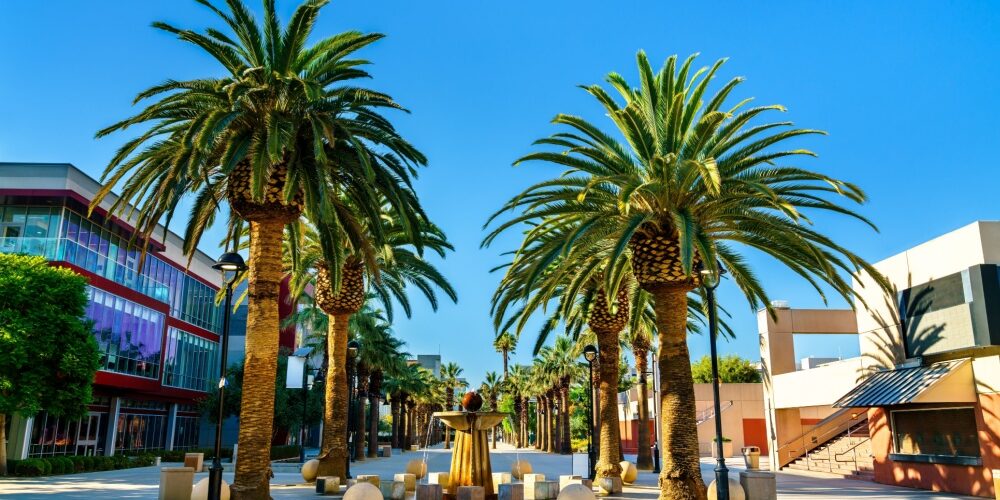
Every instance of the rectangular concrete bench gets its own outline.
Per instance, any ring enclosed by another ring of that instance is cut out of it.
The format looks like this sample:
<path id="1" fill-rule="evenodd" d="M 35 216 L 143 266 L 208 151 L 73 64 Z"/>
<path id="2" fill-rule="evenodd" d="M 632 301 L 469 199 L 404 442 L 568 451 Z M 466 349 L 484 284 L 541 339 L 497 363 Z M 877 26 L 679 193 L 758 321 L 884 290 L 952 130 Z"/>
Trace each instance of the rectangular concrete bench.
<path id="1" fill-rule="evenodd" d="M 190 500 L 193 488 L 193 481 L 195 470 L 191 467 L 161 467 L 158 500 Z"/>

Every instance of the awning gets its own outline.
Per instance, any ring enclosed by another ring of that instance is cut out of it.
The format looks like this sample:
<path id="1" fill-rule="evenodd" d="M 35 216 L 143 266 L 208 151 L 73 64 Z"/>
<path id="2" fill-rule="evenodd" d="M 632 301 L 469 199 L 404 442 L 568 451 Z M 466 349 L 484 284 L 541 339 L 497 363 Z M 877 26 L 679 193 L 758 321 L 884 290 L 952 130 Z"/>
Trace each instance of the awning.
<path id="1" fill-rule="evenodd" d="M 833 407 L 874 407 L 889 406 L 913 403 L 972 403 L 977 400 L 971 362 L 968 358 L 935 363 L 927 366 L 921 366 L 876 372 L 834 403 Z"/>

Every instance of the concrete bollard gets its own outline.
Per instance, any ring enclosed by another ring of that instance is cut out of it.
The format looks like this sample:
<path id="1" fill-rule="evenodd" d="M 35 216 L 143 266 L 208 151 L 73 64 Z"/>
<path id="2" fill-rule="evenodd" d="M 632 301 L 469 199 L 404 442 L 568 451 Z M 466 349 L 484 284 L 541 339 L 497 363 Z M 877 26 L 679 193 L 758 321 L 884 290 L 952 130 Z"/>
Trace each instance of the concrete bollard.
<path id="1" fill-rule="evenodd" d="M 746 500 L 745 494 L 740 482 L 734 475 L 730 474 L 728 477 L 729 491 L 729 500 Z M 718 500 L 717 482 L 714 479 L 708 487 L 707 496 L 708 500 Z"/>
<path id="2" fill-rule="evenodd" d="M 376 475 L 359 475 L 355 478 L 357 482 L 363 482 L 371 484 L 378 488 L 380 487 L 380 476 Z"/>
<path id="3" fill-rule="evenodd" d="M 400 482 L 404 483 L 406 491 L 415 491 L 416 485 L 416 475 L 409 473 L 400 473 L 394 475 L 394 482 Z"/>
<path id="4" fill-rule="evenodd" d="M 512 483 L 512 476 L 510 473 L 498 472 L 492 474 L 492 481 L 494 490 L 493 493 L 495 494 L 499 494 L 500 485 L 505 484 Z"/>
<path id="5" fill-rule="evenodd" d="M 622 480 L 620 476 L 614 477 L 601 477 L 597 478 L 598 496 L 603 496 L 614 495 L 622 492 Z"/>
<path id="6" fill-rule="evenodd" d="M 385 458 L 389 458 L 392 454 L 391 449 L 392 449 L 390 445 L 380 445 L 379 448 L 379 452 L 381 457 Z"/>
<path id="7" fill-rule="evenodd" d="M 479 486 L 461 486 L 457 488 L 457 500 L 485 500 L 485 491 L 483 487 Z"/>
<path id="8" fill-rule="evenodd" d="M 340 491 L 340 478 L 336 476 L 324 476 L 320 477 L 317 477 L 315 481 L 315 490 L 317 494 L 323 495 L 338 494 Z"/>
<path id="9" fill-rule="evenodd" d="M 767 471 L 754 470 L 740 472 L 740 477 L 739 481 L 744 491 L 746 500 L 774 500 L 777 498 L 776 491 L 776 477 L 774 473 Z"/>
<path id="10" fill-rule="evenodd" d="M 347 489 L 343 497 L 343 500 L 381 500 L 384 498 L 380 489 L 369 483 L 363 482 L 357 482 L 354 486 Z"/>
<path id="11" fill-rule="evenodd" d="M 191 496 L 191 500 L 206 500 L 210 497 L 208 493 L 209 487 L 209 479 L 207 476 L 195 484 Z M 222 483 L 220 493 L 220 500 L 229 500 L 231 495 L 229 486 L 227 482 L 223 480 Z"/>
<path id="12" fill-rule="evenodd" d="M 416 491 L 416 500 L 442 500 L 443 496 L 443 488 L 441 484 L 432 483 L 430 484 L 418 484 Z"/>
<path id="13" fill-rule="evenodd" d="M 524 485 L 519 483 L 511 483 L 509 482 L 500 484 L 498 488 L 498 500 L 524 500 L 525 496 L 524 493 Z"/>
<path id="14" fill-rule="evenodd" d="M 428 484 L 433 484 L 440 485 L 443 491 L 446 492 L 450 489 L 450 473 L 444 472 L 434 472 L 429 474 L 428 475 Z"/>
<path id="15" fill-rule="evenodd" d="M 576 483 L 569 485 L 565 488 L 561 490 L 558 496 L 558 500 L 592 500 L 596 499 L 592 489 L 582 484 Z"/>
<path id="16" fill-rule="evenodd" d="M 189 467 L 193 468 L 195 472 L 202 472 L 204 467 L 204 453 L 185 453 L 184 458 L 184 467 Z"/>
<path id="17" fill-rule="evenodd" d="M 593 481 L 589 479 L 582 478 L 582 476 L 576 475 L 560 475 L 560 492 L 568 486 L 575 484 L 579 484 L 591 489 L 593 488 Z"/>
<path id="18" fill-rule="evenodd" d="M 158 500 L 190 500 L 193 488 L 194 469 L 191 467 L 161 467 Z"/>

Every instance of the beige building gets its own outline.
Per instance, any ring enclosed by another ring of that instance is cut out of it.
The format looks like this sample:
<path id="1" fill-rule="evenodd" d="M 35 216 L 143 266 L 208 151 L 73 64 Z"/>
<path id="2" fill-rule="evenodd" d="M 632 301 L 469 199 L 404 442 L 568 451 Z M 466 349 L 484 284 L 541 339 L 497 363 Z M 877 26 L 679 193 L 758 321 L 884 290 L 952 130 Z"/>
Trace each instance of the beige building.
<path id="1" fill-rule="evenodd" d="M 1000 222 L 978 221 L 873 264 L 891 285 L 888 293 L 867 276 L 853 285 L 861 300 L 855 310 L 805 310 L 777 308 L 773 317 L 763 311 L 758 314 L 766 421 L 772 468 L 788 466 L 860 476 L 889 484 L 991 497 L 995 494 L 991 471 L 1000 467 L 1000 291 Z M 793 337 L 797 335 L 857 334 L 861 356 L 807 370 L 795 371 Z M 815 423 L 804 416 L 827 414 Z"/>

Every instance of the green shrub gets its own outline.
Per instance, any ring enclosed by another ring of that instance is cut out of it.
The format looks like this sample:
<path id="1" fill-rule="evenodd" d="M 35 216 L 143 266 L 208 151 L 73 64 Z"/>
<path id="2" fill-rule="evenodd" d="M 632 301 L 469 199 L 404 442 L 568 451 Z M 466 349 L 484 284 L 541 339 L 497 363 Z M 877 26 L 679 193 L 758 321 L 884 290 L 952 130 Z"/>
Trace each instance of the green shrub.
<path id="1" fill-rule="evenodd" d="M 87 457 L 79 456 L 72 456 L 68 458 L 73 465 L 72 471 L 75 473 L 83 472 L 86 470 L 85 459 Z"/>
<path id="2" fill-rule="evenodd" d="M 84 456 L 82 460 L 84 464 L 84 470 L 88 472 L 93 471 L 97 469 L 97 456 Z"/>
<path id="3" fill-rule="evenodd" d="M 17 462 L 15 471 L 15 475 L 25 477 L 32 477 L 46 475 L 48 469 L 50 471 L 48 463 L 41 459 L 26 459 Z"/>
<path id="4" fill-rule="evenodd" d="M 16 475 L 17 466 L 20 461 L 21 460 L 16 460 L 8 459 L 7 462 L 7 474 L 10 475 Z"/>
<path id="5" fill-rule="evenodd" d="M 61 463 L 62 474 L 71 474 L 76 472 L 74 463 L 72 459 L 68 456 L 64 456 L 60 457 L 55 457 L 55 460 Z"/>
<path id="6" fill-rule="evenodd" d="M 57 457 L 51 457 L 43 459 L 50 465 L 50 470 L 49 474 L 58 475 L 65 473 L 64 463 Z"/>
<path id="7" fill-rule="evenodd" d="M 131 458 L 130 467 L 145 467 L 152 466 L 155 460 L 155 456 L 150 453 L 142 453 L 144 454 L 137 455 Z"/>

